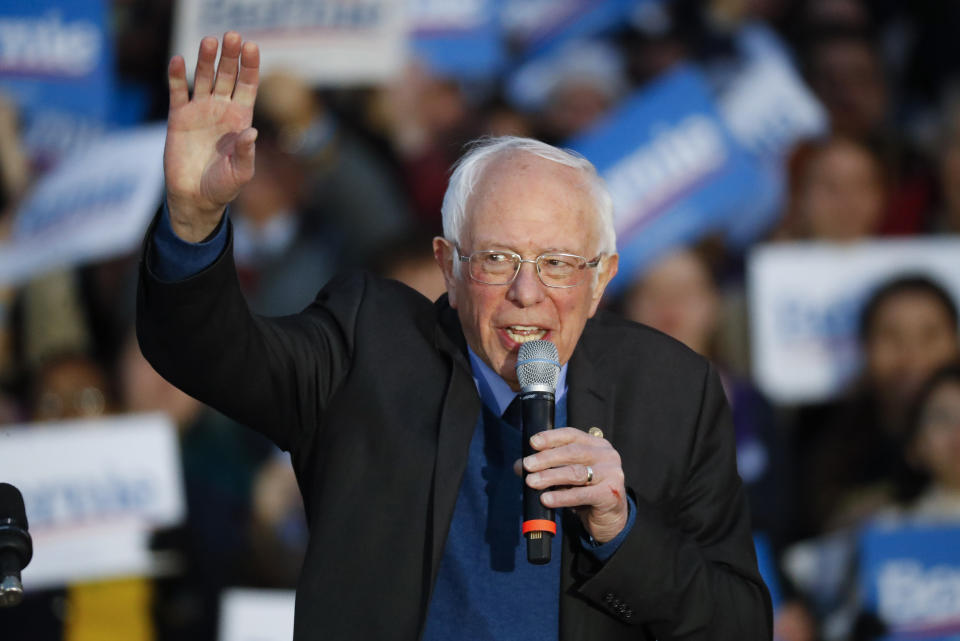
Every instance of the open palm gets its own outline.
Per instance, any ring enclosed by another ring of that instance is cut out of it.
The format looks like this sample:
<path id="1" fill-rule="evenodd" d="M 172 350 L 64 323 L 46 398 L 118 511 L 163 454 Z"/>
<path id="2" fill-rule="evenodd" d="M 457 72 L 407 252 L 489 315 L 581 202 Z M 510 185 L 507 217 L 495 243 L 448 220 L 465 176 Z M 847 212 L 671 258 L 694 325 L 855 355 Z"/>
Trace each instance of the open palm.
<path id="1" fill-rule="evenodd" d="M 243 43 L 237 32 L 228 32 L 224 37 L 219 67 L 215 67 L 218 44 L 216 38 L 205 38 L 200 45 L 192 99 L 189 95 L 183 58 L 178 56 L 172 59 L 169 68 L 170 106 L 164 155 L 164 169 L 171 220 L 177 233 L 191 241 L 202 240 L 217 224 L 224 208 L 253 176 L 255 130 L 251 127 L 254 103 L 259 79 L 259 51 L 254 43 Z"/>

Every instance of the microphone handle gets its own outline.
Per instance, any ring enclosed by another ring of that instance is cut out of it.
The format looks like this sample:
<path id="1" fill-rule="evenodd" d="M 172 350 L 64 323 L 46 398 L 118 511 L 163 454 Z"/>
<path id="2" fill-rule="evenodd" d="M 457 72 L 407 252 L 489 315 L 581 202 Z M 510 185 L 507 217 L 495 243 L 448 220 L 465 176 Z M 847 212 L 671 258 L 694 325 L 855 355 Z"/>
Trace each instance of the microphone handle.
<path id="1" fill-rule="evenodd" d="M 527 541 L 527 553 L 528 561 L 533 564 L 545 564 L 550 561 L 552 540 L 556 532 L 556 526 L 553 509 L 548 508 L 543 505 L 540 498 L 544 490 L 539 490 L 529 487 L 526 482 L 527 471 L 523 471 L 523 533 Z M 523 436 L 523 456 L 525 457 L 535 452 L 530 443 L 530 439 L 535 433 L 554 428 L 555 397 L 552 392 L 539 391 L 521 392 Z"/>

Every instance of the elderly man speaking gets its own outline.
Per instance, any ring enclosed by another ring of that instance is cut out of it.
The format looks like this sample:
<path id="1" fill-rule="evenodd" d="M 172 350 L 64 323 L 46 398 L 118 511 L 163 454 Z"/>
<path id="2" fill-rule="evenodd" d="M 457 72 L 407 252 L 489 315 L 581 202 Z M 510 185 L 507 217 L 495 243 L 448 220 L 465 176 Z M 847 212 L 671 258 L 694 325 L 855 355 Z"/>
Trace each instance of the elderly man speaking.
<path id="1" fill-rule="evenodd" d="M 433 250 L 449 293 L 433 303 L 401 284 L 362 273 L 333 280 L 300 315 L 267 319 L 250 314 L 237 284 L 226 206 L 253 174 L 256 133 L 250 126 L 258 83 L 259 49 L 232 32 L 225 34 L 218 66 L 216 38 L 202 40 L 191 98 L 182 57 L 174 57 L 169 66 L 170 108 L 165 152 L 166 206 L 147 234 L 138 298 L 138 333 L 144 354 L 161 374 L 190 394 L 264 433 L 291 454 L 310 526 L 310 540 L 297 591 L 295 639 L 307 639 L 625 640 L 629 639 L 750 641 L 771 638 L 770 598 L 756 568 L 745 499 L 735 467 L 733 431 L 720 383 L 708 362 L 664 335 L 596 310 L 605 287 L 618 269 L 609 197 L 590 162 L 535 140 L 508 138 L 483 141 L 462 157 L 443 202 L 444 237 L 433 240 Z M 520 387 L 515 370 L 519 346 L 536 338 L 554 342 L 562 365 L 556 390 L 556 425 L 564 426 L 531 438 L 532 453 L 521 460 L 522 434 L 504 417 Z M 559 513 L 551 560 L 547 565 L 528 564 L 521 536 L 521 464 L 529 486 L 544 490 L 541 503 Z"/>

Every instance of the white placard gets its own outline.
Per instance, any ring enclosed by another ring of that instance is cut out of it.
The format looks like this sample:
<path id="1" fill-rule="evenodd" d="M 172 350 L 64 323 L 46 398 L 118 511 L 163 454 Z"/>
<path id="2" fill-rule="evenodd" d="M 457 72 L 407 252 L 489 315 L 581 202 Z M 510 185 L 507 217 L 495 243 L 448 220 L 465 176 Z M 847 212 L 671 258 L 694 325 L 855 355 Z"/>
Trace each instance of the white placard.
<path id="1" fill-rule="evenodd" d="M 221 601 L 220 624 L 218 641 L 289 641 L 293 638 L 295 591 L 278 590 L 230 589 L 224 592 Z"/>
<path id="2" fill-rule="evenodd" d="M 760 388 L 774 401 L 787 404 L 820 401 L 837 395 L 860 368 L 857 329 L 862 304 L 875 288 L 885 281 L 901 275 L 920 274 L 929 276 L 946 288 L 956 301 L 960 301 L 960 236 L 910 240 L 880 240 L 847 245 L 804 243 L 761 245 L 749 253 L 747 268 L 753 374 Z"/>
<path id="3" fill-rule="evenodd" d="M 0 284 L 14 284 L 46 270 L 114 256 L 135 250 L 142 241 L 145 230 L 161 201 L 163 184 L 162 156 L 165 137 L 165 125 L 152 125 L 106 136 L 95 143 L 65 158 L 36 184 L 15 215 L 12 239 L 0 245 Z"/>
<path id="4" fill-rule="evenodd" d="M 143 414 L 101 419 L 24 425 L 0 428 L 0 479 L 17 487 L 22 492 L 35 554 L 23 574 L 24 584 L 31 589 L 111 576 L 151 574 L 154 565 L 146 545 L 152 528 L 179 524 L 186 515 L 177 433 L 171 421 L 163 414 Z"/>
<path id="5" fill-rule="evenodd" d="M 395 77 L 400 71 L 406 59 L 407 47 L 406 0 L 270 0 L 177 0 L 172 52 L 184 56 L 188 73 L 192 77 L 196 62 L 199 43 L 204 36 L 220 36 L 229 29 L 240 32 L 244 39 L 258 42 L 261 54 L 261 72 L 284 70 L 295 73 L 315 84 L 334 85 L 380 83 Z"/>

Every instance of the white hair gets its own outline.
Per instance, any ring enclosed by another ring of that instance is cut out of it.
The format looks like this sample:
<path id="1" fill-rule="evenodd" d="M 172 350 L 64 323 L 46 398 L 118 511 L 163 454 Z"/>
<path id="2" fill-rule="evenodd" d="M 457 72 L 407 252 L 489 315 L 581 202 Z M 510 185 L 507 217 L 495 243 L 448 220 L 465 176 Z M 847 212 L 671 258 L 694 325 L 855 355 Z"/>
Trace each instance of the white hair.
<path id="1" fill-rule="evenodd" d="M 590 161 L 576 152 L 555 147 L 535 139 L 511 136 L 481 138 L 471 143 L 470 149 L 456 163 L 444 196 L 441 210 L 444 237 L 450 242 L 459 243 L 460 235 L 467 218 L 467 205 L 476 185 L 487 166 L 498 156 L 516 152 L 526 152 L 580 171 L 587 183 L 593 196 L 599 229 L 600 245 L 598 249 L 601 253 L 612 254 L 616 252 L 616 237 L 613 221 L 613 209 L 612 200 L 604 182 Z"/>

